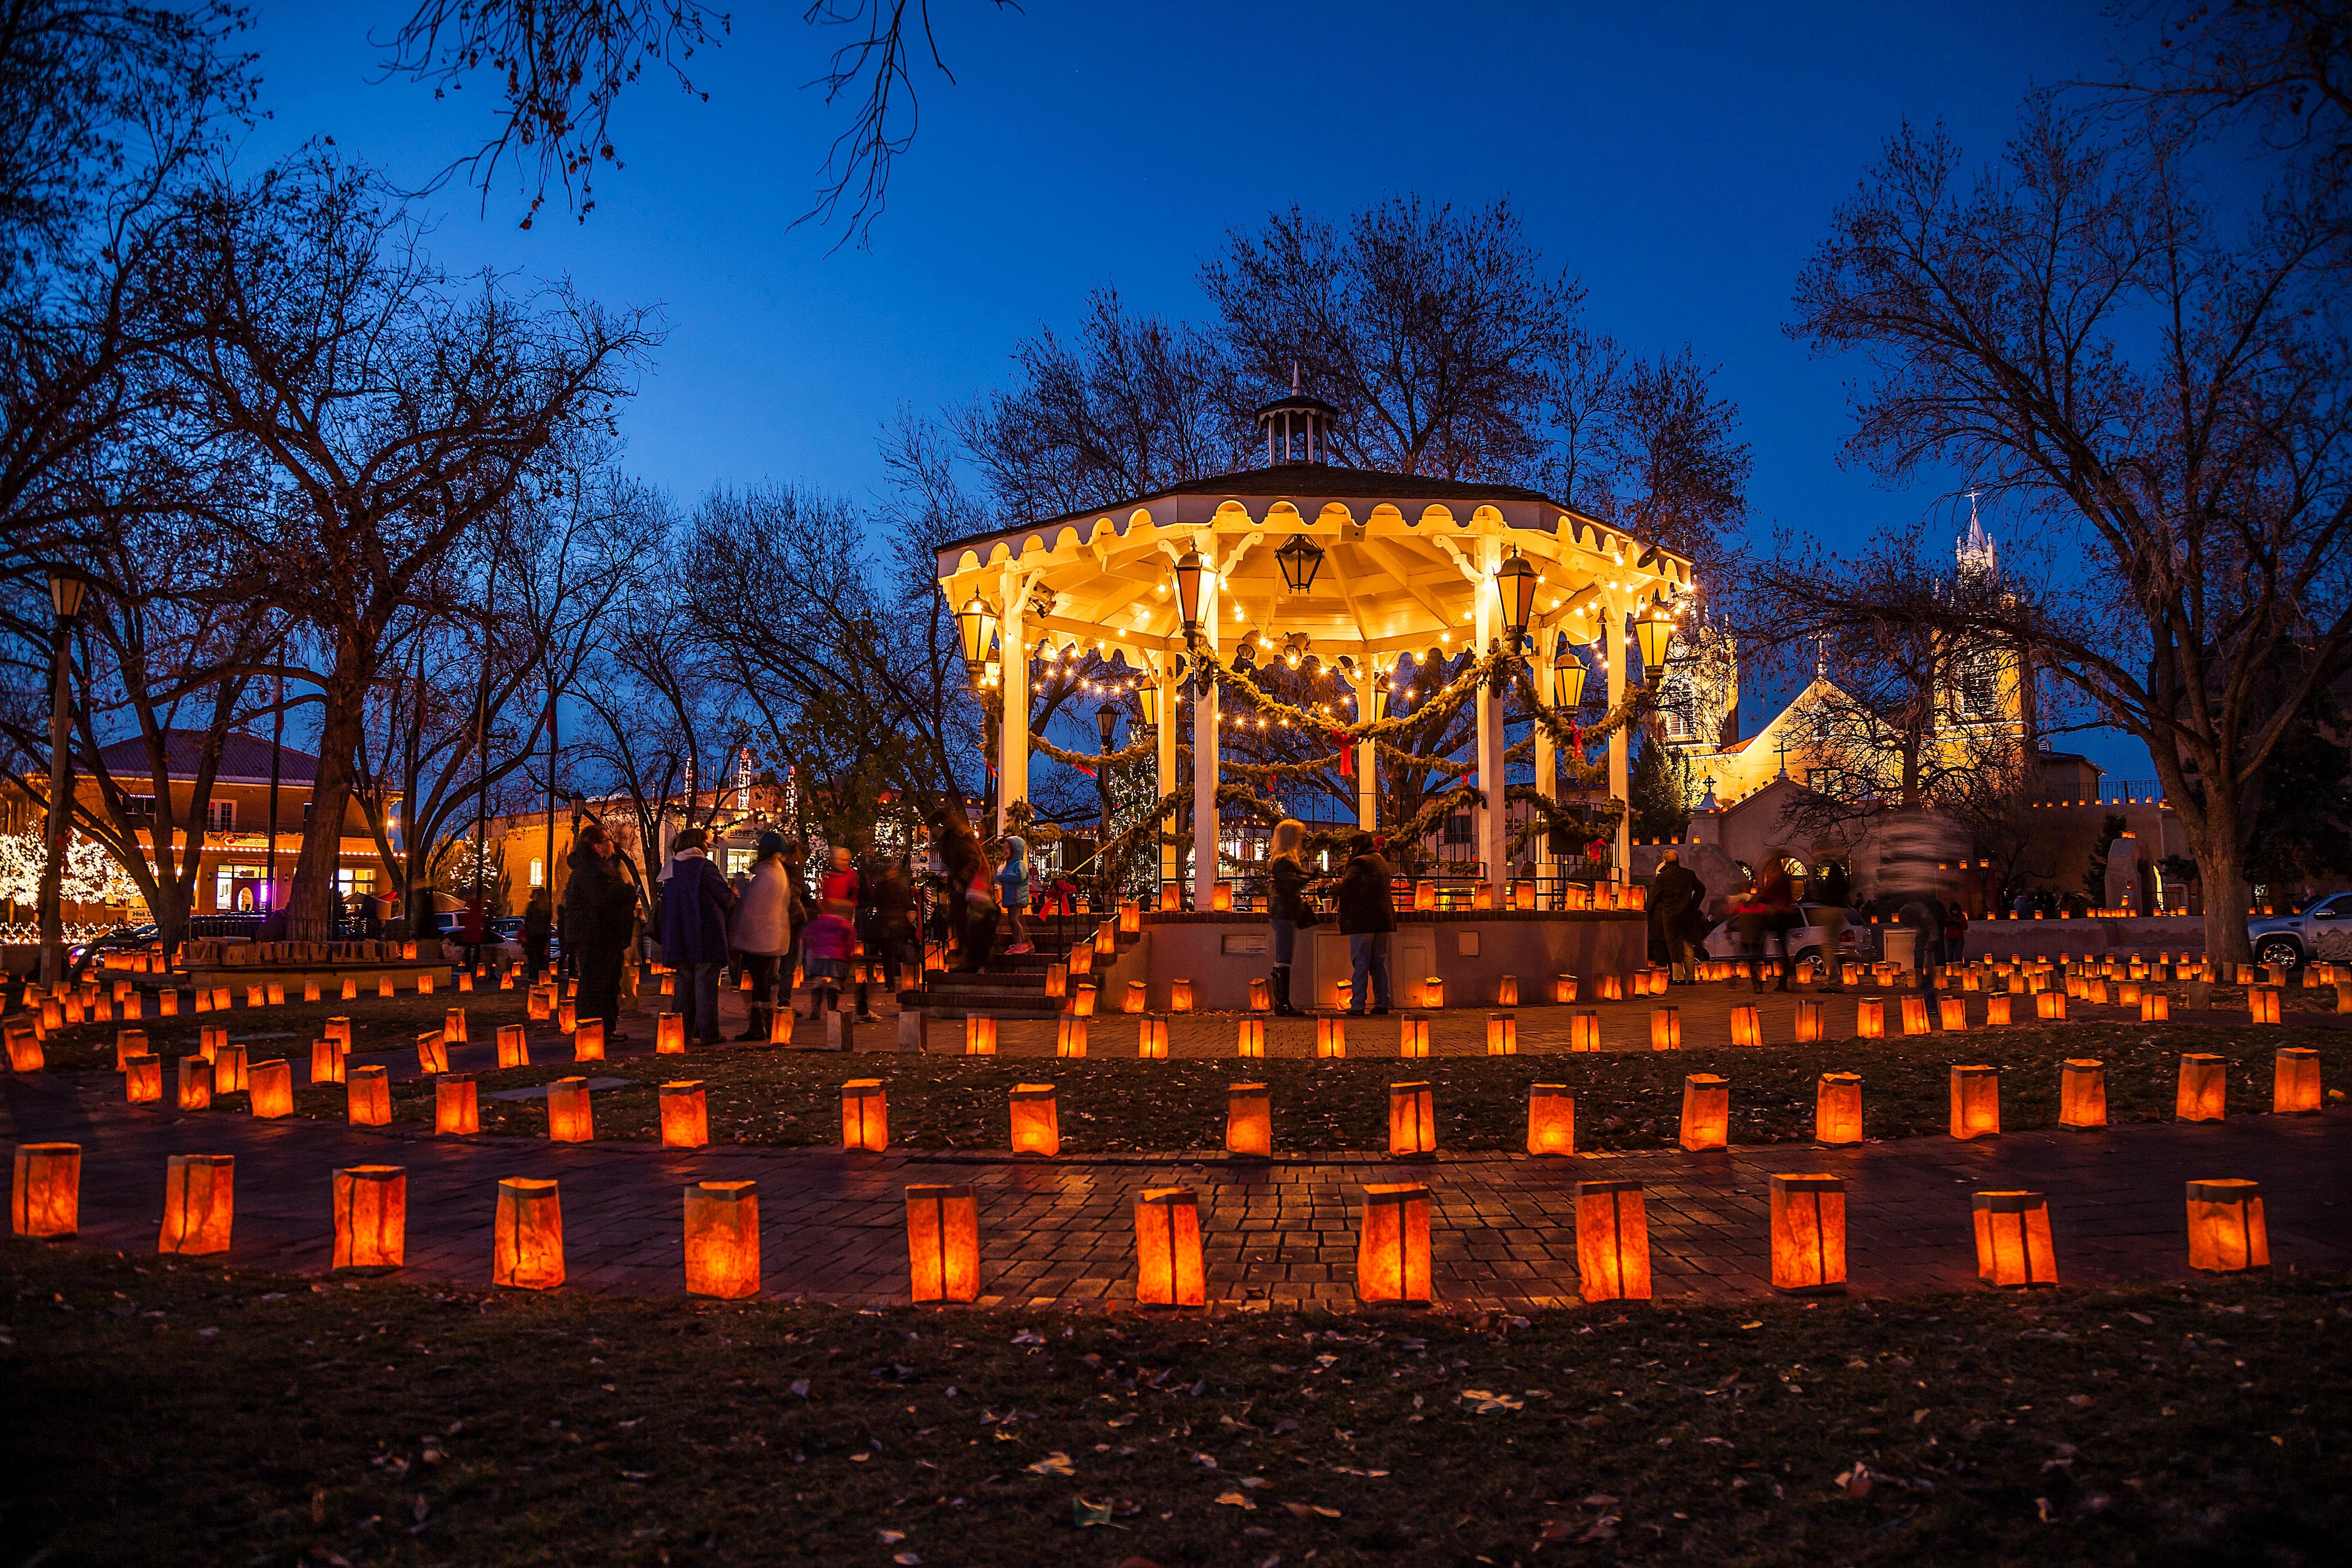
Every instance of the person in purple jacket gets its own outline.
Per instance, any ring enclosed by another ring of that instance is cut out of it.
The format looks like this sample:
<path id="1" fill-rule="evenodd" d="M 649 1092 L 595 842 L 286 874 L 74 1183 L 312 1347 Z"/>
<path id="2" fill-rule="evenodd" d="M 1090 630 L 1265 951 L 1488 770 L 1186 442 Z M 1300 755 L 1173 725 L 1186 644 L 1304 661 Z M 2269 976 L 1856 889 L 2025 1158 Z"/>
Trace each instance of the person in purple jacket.
<path id="1" fill-rule="evenodd" d="M 677 994 L 686 1037 L 705 1046 L 717 1047 L 722 1038 L 718 1005 L 719 979 L 730 952 L 729 919 L 737 900 L 719 869 L 707 858 L 708 832 L 701 828 L 688 828 L 677 836 L 661 898 L 658 924 L 665 962 L 678 973 Z"/>

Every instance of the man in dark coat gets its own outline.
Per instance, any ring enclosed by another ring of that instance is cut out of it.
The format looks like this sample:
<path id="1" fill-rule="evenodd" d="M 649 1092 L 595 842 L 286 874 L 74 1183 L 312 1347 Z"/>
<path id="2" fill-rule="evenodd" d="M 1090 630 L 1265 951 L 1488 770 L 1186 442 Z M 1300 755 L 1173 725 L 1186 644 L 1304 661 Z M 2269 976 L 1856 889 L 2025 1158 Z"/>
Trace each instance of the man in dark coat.
<path id="1" fill-rule="evenodd" d="M 678 973 L 677 993 L 686 1037 L 711 1047 L 722 1040 L 718 1002 L 720 977 L 730 951 L 727 923 L 737 900 L 721 871 L 707 858 L 708 832 L 702 828 L 689 828 L 678 834 L 661 899 L 658 927 L 665 962 Z"/>
<path id="2" fill-rule="evenodd" d="M 1389 936 L 1396 928 L 1390 867 L 1375 851 L 1370 835 L 1359 833 L 1349 842 L 1349 858 L 1338 885 L 1336 898 L 1339 930 L 1349 938 L 1352 970 L 1349 1012 L 1352 1016 L 1370 1013 L 1383 1016 L 1391 1011 L 1391 988 L 1386 949 Z"/>
<path id="3" fill-rule="evenodd" d="M 1679 861 L 1678 850 L 1667 848 L 1654 878 L 1648 902 L 1649 919 L 1654 939 L 1662 941 L 1677 983 L 1689 984 L 1695 981 L 1694 960 L 1690 932 L 1694 913 L 1702 908 L 1706 889 L 1701 880 Z"/>
<path id="4" fill-rule="evenodd" d="M 603 1020 L 608 1044 L 626 1040 L 617 1030 L 618 994 L 623 956 L 634 932 L 638 905 L 635 889 L 618 865 L 616 846 L 602 825 L 591 822 L 582 827 L 568 858 L 570 869 L 563 902 L 564 944 L 579 983 L 576 1018 Z"/>

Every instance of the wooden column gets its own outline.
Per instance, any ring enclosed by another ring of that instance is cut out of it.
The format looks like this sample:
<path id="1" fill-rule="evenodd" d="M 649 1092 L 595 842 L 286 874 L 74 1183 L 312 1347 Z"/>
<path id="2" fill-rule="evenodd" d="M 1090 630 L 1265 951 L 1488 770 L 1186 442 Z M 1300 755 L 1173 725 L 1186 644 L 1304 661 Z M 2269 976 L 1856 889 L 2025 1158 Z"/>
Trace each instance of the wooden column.
<path id="1" fill-rule="evenodd" d="M 1487 803 L 1477 813 L 1476 844 L 1497 909 L 1503 905 L 1508 868 L 1506 858 L 1507 816 L 1505 795 L 1505 716 L 1501 697 L 1491 681 L 1481 681 L 1475 697 L 1477 784 Z M 1500 561 L 1500 541 L 1490 539 L 1481 542 L 1482 577 L 1475 585 L 1475 651 L 1483 654 L 1498 646 L 1503 626 L 1493 574 Z"/>
<path id="2" fill-rule="evenodd" d="M 1628 746 L 1629 727 L 1621 725 L 1611 733 L 1608 742 L 1609 795 L 1625 805 L 1615 833 L 1615 857 L 1619 876 L 1626 876 L 1630 863 L 1630 801 Z M 1612 712 L 1622 700 L 1627 682 L 1626 604 L 1613 590 L 1603 596 L 1604 631 L 1608 700 Z"/>
<path id="3" fill-rule="evenodd" d="M 1024 636 L 1028 584 L 1019 574 L 1008 570 L 1002 574 L 1000 623 L 1003 717 L 999 729 L 997 835 L 1006 834 L 1013 806 L 1026 800 L 1028 783 L 1029 648 Z"/>
<path id="4" fill-rule="evenodd" d="M 1176 656 L 1171 654 L 1155 655 L 1150 675 L 1158 692 L 1157 710 L 1160 720 L 1156 734 L 1156 799 L 1163 799 L 1177 787 L 1177 684 L 1170 676 Z M 1162 891 L 1168 889 L 1179 878 L 1181 851 L 1165 838 L 1173 823 L 1158 824 L 1159 847 L 1154 858 Z"/>
<path id="5" fill-rule="evenodd" d="M 1219 690 L 1214 679 L 1200 680 L 1195 708 L 1193 785 L 1194 789 L 1192 893 L 1192 909 L 1203 912 L 1210 908 L 1218 869 L 1219 815 L 1216 799 L 1219 778 Z M 1218 648 L 1221 595 L 1215 537 L 1208 532 L 1196 537 L 1195 548 L 1205 563 L 1199 610 L 1201 647 L 1213 656 Z"/>
<path id="6" fill-rule="evenodd" d="M 1377 831 L 1377 753 L 1373 743 L 1368 740 L 1356 744 L 1357 799 L 1360 829 L 1367 833 Z M 1368 653 L 1360 663 L 1355 679 L 1356 712 L 1359 722 L 1370 721 L 1376 707 L 1375 694 L 1385 680 L 1373 668 Z"/>

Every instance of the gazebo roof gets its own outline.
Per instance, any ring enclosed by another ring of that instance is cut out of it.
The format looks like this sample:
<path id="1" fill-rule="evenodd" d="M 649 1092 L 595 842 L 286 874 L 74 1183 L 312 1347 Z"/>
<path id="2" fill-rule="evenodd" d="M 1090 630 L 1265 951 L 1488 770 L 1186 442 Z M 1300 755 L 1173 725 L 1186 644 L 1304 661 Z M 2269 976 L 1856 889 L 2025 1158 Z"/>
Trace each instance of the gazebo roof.
<path id="1" fill-rule="evenodd" d="M 1217 633 L 1228 647 L 1238 634 L 1280 637 L 1303 631 L 1319 653 L 1389 663 L 1401 654 L 1462 652 L 1491 556 L 1516 548 L 1542 575 L 1531 626 L 1563 628 L 1579 642 L 1598 635 L 1589 612 L 1608 594 L 1628 606 L 1671 599 L 1691 586 L 1691 563 L 1524 488 L 1299 462 L 1178 484 L 1149 496 L 1029 525 L 951 541 L 939 549 L 938 579 L 951 608 L 976 595 L 1000 611 L 1014 593 L 1048 608 L 1023 617 L 1023 638 L 1156 656 L 1185 647 L 1171 585 L 1172 563 L 1189 550 L 1213 561 L 1219 578 Z M 1275 552 L 1300 533 L 1327 552 L 1307 594 L 1288 594 Z"/>

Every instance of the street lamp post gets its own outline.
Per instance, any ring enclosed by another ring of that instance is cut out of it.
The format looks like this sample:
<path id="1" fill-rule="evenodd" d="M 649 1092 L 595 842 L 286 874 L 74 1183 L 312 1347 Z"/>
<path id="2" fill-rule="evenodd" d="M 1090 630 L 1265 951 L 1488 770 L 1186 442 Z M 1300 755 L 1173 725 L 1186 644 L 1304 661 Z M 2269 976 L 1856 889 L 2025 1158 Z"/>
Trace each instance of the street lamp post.
<path id="1" fill-rule="evenodd" d="M 41 978 L 45 987 L 55 987 L 65 979 L 61 887 L 70 822 L 71 768 L 69 749 L 70 634 L 80 610 L 88 584 L 79 575 L 52 569 L 48 578 L 55 615 L 52 641 L 53 685 L 50 731 L 51 761 L 47 848 L 40 894 L 39 923 Z"/>
<path id="2" fill-rule="evenodd" d="M 1098 768 L 1097 778 L 1100 817 L 1096 853 L 1097 881 L 1107 875 L 1108 867 L 1102 858 L 1111 832 L 1111 807 L 1109 789 L 1110 764 L 1108 759 L 1116 734 L 1118 712 L 1108 700 L 1097 708 L 1095 715 L 1104 760 Z"/>

